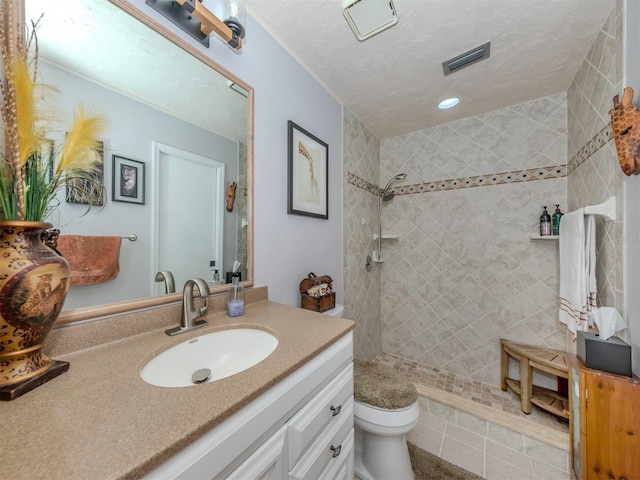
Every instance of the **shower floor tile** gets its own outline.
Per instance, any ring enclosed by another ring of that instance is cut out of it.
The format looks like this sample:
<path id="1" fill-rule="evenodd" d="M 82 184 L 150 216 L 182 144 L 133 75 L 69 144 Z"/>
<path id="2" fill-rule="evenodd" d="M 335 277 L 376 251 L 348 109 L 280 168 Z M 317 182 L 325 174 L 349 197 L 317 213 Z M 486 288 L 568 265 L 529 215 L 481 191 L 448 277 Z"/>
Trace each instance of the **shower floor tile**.
<path id="1" fill-rule="evenodd" d="M 375 362 L 391 368 L 413 382 L 418 383 L 463 397 L 500 411 L 506 412 L 549 427 L 565 432 L 569 431 L 568 421 L 555 416 L 533 405 L 531 413 L 527 415 L 521 411 L 520 397 L 510 390 L 504 392 L 497 386 L 485 383 L 456 374 L 447 372 L 388 353 L 383 352 L 374 359 Z"/>

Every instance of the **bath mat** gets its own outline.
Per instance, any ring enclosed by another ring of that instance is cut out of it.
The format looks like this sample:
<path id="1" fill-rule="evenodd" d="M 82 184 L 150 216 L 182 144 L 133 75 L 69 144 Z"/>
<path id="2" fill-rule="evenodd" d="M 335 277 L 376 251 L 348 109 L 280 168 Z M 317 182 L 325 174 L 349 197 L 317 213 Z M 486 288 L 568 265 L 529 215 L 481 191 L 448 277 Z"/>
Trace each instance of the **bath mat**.
<path id="1" fill-rule="evenodd" d="M 408 442 L 409 451 L 411 462 L 415 475 L 415 480 L 482 480 L 482 477 L 465 470 L 417 447 L 415 444 Z"/>

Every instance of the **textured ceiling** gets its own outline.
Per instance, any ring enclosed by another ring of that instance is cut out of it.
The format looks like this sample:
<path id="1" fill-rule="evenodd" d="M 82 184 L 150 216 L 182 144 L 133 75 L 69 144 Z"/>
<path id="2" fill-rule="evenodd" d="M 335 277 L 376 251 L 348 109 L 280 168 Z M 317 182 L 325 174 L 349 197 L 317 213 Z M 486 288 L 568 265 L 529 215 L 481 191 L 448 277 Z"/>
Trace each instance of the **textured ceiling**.
<path id="1" fill-rule="evenodd" d="M 341 0 L 246 0 L 248 13 L 275 37 L 380 139 L 384 139 L 541 97 L 566 91 L 592 43 L 614 5 L 616 0 L 394 0 L 399 17 L 398 24 L 363 42 L 357 40 L 342 15 Z M 445 77 L 441 62 L 491 40 L 491 57 Z M 460 105 L 443 112 L 436 107 L 440 101 L 451 96 L 461 97 Z M 252 41 L 248 30 L 247 41 Z"/>
<path id="2" fill-rule="evenodd" d="M 565 91 L 616 0 L 394 0 L 399 16 L 398 24 L 363 42 L 357 40 L 342 15 L 341 0 L 246 0 L 248 13 L 264 27 L 379 138 L 383 139 Z M 181 52 L 168 42 L 161 42 L 147 29 L 137 29 L 137 22 L 105 0 L 27 0 L 27 11 L 32 14 L 53 7 L 45 16 L 39 34 L 43 56 L 67 69 L 76 71 L 109 86 L 230 138 L 246 138 L 246 100 L 235 93 L 229 97 L 225 79 L 218 83 L 206 73 L 202 63 Z M 444 77 L 441 62 L 491 40 L 491 58 Z M 436 107 L 440 100 L 453 96 L 461 97 L 461 104 L 443 112 Z M 178 55 L 192 63 L 178 68 Z M 211 94 L 215 90 L 226 91 L 222 98 Z M 163 93 L 166 86 L 171 87 L 171 95 Z M 247 44 L 251 43 L 251 33 L 247 31 Z M 221 102 L 231 102 L 228 107 L 221 108 Z M 228 116 L 230 109 L 241 113 Z M 124 68 L 126 62 L 135 69 Z M 111 13 L 102 12 L 106 6 Z"/>

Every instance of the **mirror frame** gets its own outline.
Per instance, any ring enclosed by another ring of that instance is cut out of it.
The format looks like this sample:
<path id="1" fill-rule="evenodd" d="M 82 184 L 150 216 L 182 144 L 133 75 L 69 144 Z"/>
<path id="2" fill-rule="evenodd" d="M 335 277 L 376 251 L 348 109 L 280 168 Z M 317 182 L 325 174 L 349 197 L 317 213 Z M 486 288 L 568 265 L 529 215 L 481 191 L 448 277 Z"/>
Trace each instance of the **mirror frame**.
<path id="1" fill-rule="evenodd" d="M 250 233 L 248 237 L 248 279 L 241 283 L 246 287 L 252 287 L 254 275 L 254 224 L 253 220 L 254 204 L 254 134 L 254 88 L 214 61 L 193 45 L 124 0 L 109 0 L 114 5 L 131 15 L 156 32 L 204 63 L 217 72 L 243 87 L 248 93 L 249 113 L 248 117 L 247 162 L 248 225 Z M 84 321 L 106 316 L 128 313 L 138 310 L 166 305 L 182 301 L 182 291 L 171 294 L 152 296 L 118 302 L 73 309 L 63 310 L 53 328 L 65 326 L 75 322 Z M 10 2 L 14 12 L 14 17 L 20 26 L 25 25 L 25 15 L 24 2 L 29 0 L 20 0 L 16 2 Z M 226 292 L 228 287 L 224 285 L 211 287 L 211 295 Z"/>

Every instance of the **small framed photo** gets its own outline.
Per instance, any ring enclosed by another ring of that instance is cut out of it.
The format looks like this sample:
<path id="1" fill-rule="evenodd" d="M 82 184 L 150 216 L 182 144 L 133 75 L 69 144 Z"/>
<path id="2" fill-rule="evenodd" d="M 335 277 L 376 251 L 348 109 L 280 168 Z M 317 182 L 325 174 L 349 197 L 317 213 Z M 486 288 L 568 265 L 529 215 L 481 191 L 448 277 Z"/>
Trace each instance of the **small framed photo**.
<path id="1" fill-rule="evenodd" d="M 123 157 L 117 155 L 113 155 L 113 201 L 140 204 L 145 205 L 145 163 L 133 160 Z"/>
<path id="2" fill-rule="evenodd" d="M 324 142 L 291 121 L 288 121 L 288 213 L 328 219 L 328 145 Z"/>

